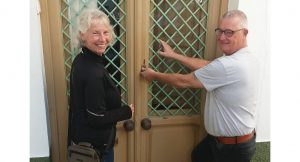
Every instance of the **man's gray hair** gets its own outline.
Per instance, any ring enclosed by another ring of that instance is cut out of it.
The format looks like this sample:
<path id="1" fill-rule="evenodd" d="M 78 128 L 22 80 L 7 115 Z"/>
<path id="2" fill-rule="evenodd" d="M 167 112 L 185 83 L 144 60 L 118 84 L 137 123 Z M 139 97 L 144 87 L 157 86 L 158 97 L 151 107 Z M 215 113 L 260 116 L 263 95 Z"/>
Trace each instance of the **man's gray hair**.
<path id="1" fill-rule="evenodd" d="M 245 13 L 239 10 L 231 10 L 227 12 L 222 16 L 222 19 L 227 18 L 238 17 L 240 20 L 240 27 L 243 28 L 247 28 L 248 26 L 248 22 L 247 17 Z"/>

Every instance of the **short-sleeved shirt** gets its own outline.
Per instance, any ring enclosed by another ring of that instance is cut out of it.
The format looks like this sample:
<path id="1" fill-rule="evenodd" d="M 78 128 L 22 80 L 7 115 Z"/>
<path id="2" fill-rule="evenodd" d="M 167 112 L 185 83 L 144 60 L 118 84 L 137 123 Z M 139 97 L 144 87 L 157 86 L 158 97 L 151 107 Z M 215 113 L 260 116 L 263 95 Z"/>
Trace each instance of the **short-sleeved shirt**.
<path id="1" fill-rule="evenodd" d="M 216 59 L 204 67 L 199 69 L 194 72 L 195 76 L 199 79 L 207 91 L 206 102 L 204 113 L 204 121 L 205 127 L 208 133 L 215 136 L 241 136 L 250 133 L 255 128 L 256 124 L 257 89 L 258 71 L 258 61 L 254 55 L 249 51 L 248 47 L 246 47 L 229 56 L 223 56 Z"/>

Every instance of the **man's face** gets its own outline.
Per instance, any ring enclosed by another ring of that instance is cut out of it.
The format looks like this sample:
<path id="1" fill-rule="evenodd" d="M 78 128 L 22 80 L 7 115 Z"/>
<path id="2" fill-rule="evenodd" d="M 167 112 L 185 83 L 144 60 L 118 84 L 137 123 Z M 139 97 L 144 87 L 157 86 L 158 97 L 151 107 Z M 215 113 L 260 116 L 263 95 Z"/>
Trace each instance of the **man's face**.
<path id="1" fill-rule="evenodd" d="M 239 18 L 235 17 L 231 17 L 233 18 L 225 18 L 220 21 L 220 24 L 218 28 L 223 31 L 225 30 L 229 30 L 234 31 L 232 35 L 233 36 L 226 36 L 226 34 L 224 32 L 222 33 L 218 36 L 217 37 L 218 44 L 222 52 L 226 55 L 230 55 L 242 48 L 247 46 L 246 35 L 247 37 L 248 30 L 246 29 L 242 29 L 240 26 L 240 22 Z"/>

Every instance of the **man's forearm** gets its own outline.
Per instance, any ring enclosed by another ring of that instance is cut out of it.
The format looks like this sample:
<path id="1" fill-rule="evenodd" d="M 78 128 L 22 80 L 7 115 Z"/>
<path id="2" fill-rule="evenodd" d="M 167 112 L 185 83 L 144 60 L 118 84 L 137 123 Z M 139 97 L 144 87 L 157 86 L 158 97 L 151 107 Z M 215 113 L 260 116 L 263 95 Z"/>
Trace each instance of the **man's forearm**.
<path id="1" fill-rule="evenodd" d="M 174 54 L 173 56 L 173 60 L 174 59 L 178 61 L 182 64 L 184 65 L 193 71 L 203 67 L 210 63 L 212 61 L 209 61 L 202 59 L 190 57 L 185 56 L 181 54 Z"/>
<path id="2" fill-rule="evenodd" d="M 187 88 L 188 86 L 186 81 L 185 80 L 184 75 L 175 73 L 165 73 L 155 72 L 152 77 L 152 79 L 157 81 L 161 83 L 163 83 L 179 88 Z"/>

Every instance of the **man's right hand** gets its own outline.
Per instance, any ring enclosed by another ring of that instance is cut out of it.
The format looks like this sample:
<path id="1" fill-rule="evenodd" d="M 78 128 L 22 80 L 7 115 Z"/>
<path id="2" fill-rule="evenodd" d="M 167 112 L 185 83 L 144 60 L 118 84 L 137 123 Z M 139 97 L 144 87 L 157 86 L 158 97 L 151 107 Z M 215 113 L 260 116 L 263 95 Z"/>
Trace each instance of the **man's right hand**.
<path id="1" fill-rule="evenodd" d="M 158 51 L 157 53 L 162 56 L 168 58 L 173 58 L 173 57 L 176 53 L 174 51 L 165 41 L 161 40 L 160 41 L 163 48 L 163 51 Z"/>

